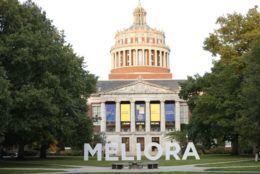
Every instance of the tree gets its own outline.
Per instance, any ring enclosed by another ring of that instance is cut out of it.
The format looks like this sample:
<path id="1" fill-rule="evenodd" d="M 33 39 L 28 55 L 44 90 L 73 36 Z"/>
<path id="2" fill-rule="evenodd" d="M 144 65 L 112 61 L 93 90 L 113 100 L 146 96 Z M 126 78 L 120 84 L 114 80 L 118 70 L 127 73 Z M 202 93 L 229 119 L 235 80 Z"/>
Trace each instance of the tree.
<path id="1" fill-rule="evenodd" d="M 248 13 L 244 16 L 241 14 L 235 13 L 231 14 L 227 14 L 227 16 L 222 16 L 217 19 L 216 24 L 220 24 L 220 28 L 211 33 L 209 37 L 205 39 L 204 44 L 204 49 L 209 51 L 215 56 L 219 55 L 222 60 L 227 62 L 235 58 L 238 58 L 245 53 L 249 51 L 251 43 L 253 42 L 260 33 L 260 27 L 259 22 L 260 18 L 260 14 L 257 10 L 257 6 L 253 7 L 255 8 L 249 9 Z"/>
<path id="2" fill-rule="evenodd" d="M 232 141 L 232 154 L 238 154 L 238 144 L 241 131 L 238 127 L 240 117 L 242 117 L 241 112 L 242 105 L 240 96 L 243 77 L 243 71 L 246 66 L 242 57 L 246 53 L 250 50 L 252 44 L 260 33 L 260 28 L 259 24 L 260 18 L 260 14 L 255 6 L 255 8 L 249 10 L 246 16 L 236 13 L 221 17 L 218 17 L 217 24 L 220 24 L 220 28 L 218 29 L 207 38 L 204 43 L 204 48 L 212 53 L 213 56 L 220 56 L 220 61 L 215 61 L 211 73 L 206 73 L 203 77 L 188 78 L 188 81 L 182 84 L 182 89 L 179 96 L 187 100 L 192 112 L 192 119 L 189 131 L 189 136 L 193 139 L 204 143 L 210 147 L 215 137 L 223 141 L 228 140 Z"/>
<path id="3" fill-rule="evenodd" d="M 250 142 L 256 146 L 260 147 L 260 116 L 259 118 L 260 110 L 260 34 L 258 38 L 258 39 L 255 43 L 251 51 L 247 54 L 244 57 L 246 63 L 246 67 L 244 73 L 243 72 L 244 77 L 242 85 L 242 91 L 241 96 L 243 107 L 242 112 L 242 116 L 239 120 L 239 125 L 241 129 L 241 133 L 246 140 Z"/>
<path id="4" fill-rule="evenodd" d="M 9 83 L 6 76 L 5 72 L 3 68 L 0 63 L 0 124 L 0 152 L 2 151 L 2 147 L 1 144 L 4 140 L 4 133 L 5 135 L 7 125 L 10 119 L 9 110 L 11 105 L 11 101 L 9 87 Z"/>
<path id="5" fill-rule="evenodd" d="M 78 120 L 83 120 L 86 115 L 86 100 L 90 94 L 94 91 L 97 78 L 84 69 L 83 57 L 76 55 L 70 45 L 65 42 L 64 34 L 56 29 L 46 17 L 44 12 L 31 1 L 27 1 L 21 5 L 17 0 L 11 0 L 9 1 L 0 1 L 0 60 L 6 71 L 7 80 L 9 81 L 11 94 L 13 102 L 10 112 L 12 118 L 8 124 L 6 134 L 5 132 L 6 143 L 19 145 L 18 157 L 23 158 L 23 153 L 24 145 L 34 142 L 38 142 L 41 146 L 41 157 L 46 157 L 46 150 L 52 142 L 67 137 L 71 137 L 79 122 Z M 90 128 L 81 134 L 83 138 L 91 135 Z M 89 120 L 85 119 L 85 125 L 90 126 Z"/>
<path id="6" fill-rule="evenodd" d="M 167 137 L 171 140 L 175 140 L 179 142 L 182 150 L 186 150 L 183 148 L 185 148 L 188 142 L 188 140 L 187 135 L 188 137 L 187 132 L 186 130 L 181 130 L 183 131 L 175 131 L 167 133 L 166 136 Z"/>

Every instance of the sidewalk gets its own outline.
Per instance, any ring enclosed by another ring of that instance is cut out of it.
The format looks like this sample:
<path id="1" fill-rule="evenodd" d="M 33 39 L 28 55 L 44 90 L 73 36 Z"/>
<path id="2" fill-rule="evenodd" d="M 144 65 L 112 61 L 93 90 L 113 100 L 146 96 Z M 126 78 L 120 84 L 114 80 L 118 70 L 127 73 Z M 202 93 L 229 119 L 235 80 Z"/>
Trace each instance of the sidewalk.
<path id="1" fill-rule="evenodd" d="M 106 167 L 86 166 L 79 166 L 67 165 L 63 165 L 61 166 L 66 166 L 68 168 L 60 168 L 58 169 L 64 171 L 62 172 L 54 172 L 38 173 L 41 174 L 67 174 L 88 173 L 130 173 L 143 172 L 147 173 L 160 172 L 204 172 L 225 173 L 240 173 L 237 171 L 206 171 L 206 169 L 215 168 L 217 167 L 215 167 L 198 167 L 196 163 L 196 165 L 191 165 L 171 166 L 161 166 L 160 165 L 158 169 L 149 169 L 145 168 L 141 169 L 130 169 L 126 168 L 122 169 L 112 169 L 112 167 Z M 9 169 L 11 168 L 7 168 L 5 169 L 16 170 L 52 170 L 55 168 L 15 168 Z M 259 174 L 260 172 L 260 171 L 241 171 L 242 173 L 253 174 Z M 198 164 L 201 165 L 215 164 L 226 163 L 230 163 L 230 161 L 226 162 L 210 163 Z M 236 168 L 242 167 L 244 166 L 236 166 Z M 236 162 L 242 162 L 240 161 L 233 161 Z M 224 167 L 218 167 L 219 168 L 226 168 Z M 247 160 L 242 160 L 245 161 L 249 161 Z M 6 168 L 2 168 L 0 169 L 4 169 Z"/>

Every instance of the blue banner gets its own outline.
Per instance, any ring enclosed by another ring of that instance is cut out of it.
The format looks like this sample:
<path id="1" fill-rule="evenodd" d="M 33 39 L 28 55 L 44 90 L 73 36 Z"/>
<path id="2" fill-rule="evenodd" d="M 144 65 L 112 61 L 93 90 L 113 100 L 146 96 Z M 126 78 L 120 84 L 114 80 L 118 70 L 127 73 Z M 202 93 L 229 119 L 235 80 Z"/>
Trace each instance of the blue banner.
<path id="1" fill-rule="evenodd" d="M 165 118 L 166 122 L 171 122 L 175 121 L 175 104 L 173 103 L 165 103 Z"/>
<path id="2" fill-rule="evenodd" d="M 145 122 L 145 104 L 136 104 L 135 106 L 135 110 L 136 122 Z"/>
<path id="3" fill-rule="evenodd" d="M 115 114 L 116 107 L 114 103 L 108 103 L 110 104 L 106 104 L 106 122 L 115 122 L 115 116 L 116 112 Z"/>

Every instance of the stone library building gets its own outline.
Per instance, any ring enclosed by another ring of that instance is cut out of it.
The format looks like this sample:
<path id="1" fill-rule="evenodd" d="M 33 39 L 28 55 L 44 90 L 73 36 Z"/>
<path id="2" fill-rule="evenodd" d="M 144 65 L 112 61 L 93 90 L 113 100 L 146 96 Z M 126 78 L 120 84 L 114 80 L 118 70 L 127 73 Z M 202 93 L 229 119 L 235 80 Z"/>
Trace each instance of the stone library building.
<path id="1" fill-rule="evenodd" d="M 122 143 L 126 144 L 126 151 L 128 155 L 136 154 L 136 143 L 141 143 L 141 151 L 144 150 L 145 144 L 153 142 L 160 144 L 165 149 L 165 143 L 171 141 L 165 136 L 169 132 L 181 130 L 181 124 L 189 124 L 189 110 L 186 102 L 178 97 L 180 87 L 179 83 L 183 80 L 173 80 L 170 68 L 170 49 L 166 44 L 164 32 L 158 30 L 149 26 L 146 21 L 146 12 L 139 2 L 133 13 L 133 24 L 128 28 L 118 32 L 115 35 L 115 42 L 111 49 L 111 70 L 108 80 L 102 81 L 98 81 L 96 93 L 92 94 L 88 100 L 88 104 L 89 110 L 88 114 L 94 121 L 95 133 L 103 133 L 106 143 Z M 151 151 L 156 151 L 156 148 L 152 148 Z M 119 148 L 118 153 L 121 153 Z"/>

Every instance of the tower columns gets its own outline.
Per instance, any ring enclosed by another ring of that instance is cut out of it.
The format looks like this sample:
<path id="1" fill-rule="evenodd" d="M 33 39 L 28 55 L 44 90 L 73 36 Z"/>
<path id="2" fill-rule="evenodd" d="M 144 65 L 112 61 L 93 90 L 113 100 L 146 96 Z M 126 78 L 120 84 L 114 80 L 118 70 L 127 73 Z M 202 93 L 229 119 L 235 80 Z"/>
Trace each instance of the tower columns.
<path id="1" fill-rule="evenodd" d="M 122 51 L 123 63 L 123 67 L 127 66 L 126 65 L 125 52 L 126 51 Z"/>
<path id="2" fill-rule="evenodd" d="M 132 51 L 133 50 L 129 49 L 129 58 L 130 64 L 128 65 L 133 66 L 132 63 L 133 62 L 132 59 Z"/>
<path id="3" fill-rule="evenodd" d="M 111 64 L 112 69 L 109 75 L 109 80 L 134 80 L 139 78 L 146 79 L 160 80 L 172 79 L 172 75 L 169 69 L 169 58 L 168 54 L 170 51 L 165 42 L 165 36 L 164 32 L 158 30 L 150 27 L 146 23 L 146 10 L 139 5 L 134 11 L 134 20 L 132 25 L 128 28 L 117 32 L 115 36 L 115 43 L 111 50 L 112 57 Z"/>
<path id="4" fill-rule="evenodd" d="M 149 66 L 153 65 L 151 63 L 151 58 L 152 60 L 151 55 L 151 49 L 148 49 L 149 53 Z"/>

